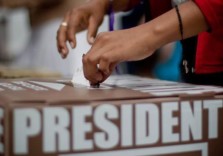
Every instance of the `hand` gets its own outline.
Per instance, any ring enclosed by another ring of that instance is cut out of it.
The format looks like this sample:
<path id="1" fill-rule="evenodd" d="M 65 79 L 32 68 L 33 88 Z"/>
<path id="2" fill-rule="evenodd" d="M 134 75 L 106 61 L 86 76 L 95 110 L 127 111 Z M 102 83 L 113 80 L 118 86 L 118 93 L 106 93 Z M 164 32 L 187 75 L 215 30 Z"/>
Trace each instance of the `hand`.
<path id="1" fill-rule="evenodd" d="M 152 45 L 154 43 L 152 37 L 149 41 L 149 32 L 145 34 L 145 26 L 140 26 L 130 29 L 100 33 L 96 38 L 90 50 L 83 58 L 84 76 L 89 80 L 91 84 L 95 84 L 103 82 L 112 72 L 117 64 L 124 61 L 133 61 L 140 60 L 147 57 L 152 54 L 155 49 Z"/>
<path id="2" fill-rule="evenodd" d="M 75 38 L 76 33 L 86 29 L 88 29 L 87 38 L 89 44 L 92 44 L 97 33 L 98 28 L 101 24 L 103 20 L 103 18 L 107 10 L 108 5 L 109 1 L 107 0 L 102 0 L 104 1 L 98 0 L 92 0 L 87 2 L 83 5 L 76 8 L 74 8 L 70 11 L 65 14 L 63 25 L 61 25 L 57 33 L 57 44 L 58 50 L 62 57 L 65 59 L 69 51 L 66 43 L 67 41 L 69 42 L 71 47 L 74 48 L 76 47 L 76 36 Z"/>

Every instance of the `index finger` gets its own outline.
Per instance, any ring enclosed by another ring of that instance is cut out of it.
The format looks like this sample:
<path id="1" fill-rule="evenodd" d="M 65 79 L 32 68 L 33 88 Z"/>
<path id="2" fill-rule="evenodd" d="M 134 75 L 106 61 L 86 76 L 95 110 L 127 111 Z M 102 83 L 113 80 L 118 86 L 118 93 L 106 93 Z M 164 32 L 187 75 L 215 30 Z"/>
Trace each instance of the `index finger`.
<path id="1" fill-rule="evenodd" d="M 103 73 L 98 69 L 98 63 L 90 58 L 88 57 L 90 56 L 83 56 L 83 67 L 85 78 L 89 80 L 92 85 L 95 84 L 97 84 L 102 81 L 103 77 Z"/>
<path id="2" fill-rule="evenodd" d="M 65 16 L 62 23 L 61 24 L 57 32 L 57 47 L 59 52 L 64 59 L 67 55 L 69 51 L 66 43 L 67 39 L 67 27 L 69 19 L 69 11 Z"/>

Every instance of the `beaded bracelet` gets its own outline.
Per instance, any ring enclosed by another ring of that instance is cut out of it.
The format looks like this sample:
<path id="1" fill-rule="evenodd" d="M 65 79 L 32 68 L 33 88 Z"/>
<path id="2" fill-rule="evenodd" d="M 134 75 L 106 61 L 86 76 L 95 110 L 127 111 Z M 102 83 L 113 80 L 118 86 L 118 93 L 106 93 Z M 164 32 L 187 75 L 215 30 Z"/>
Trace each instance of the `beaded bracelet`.
<path id="1" fill-rule="evenodd" d="M 182 41 L 184 38 L 183 25 L 181 16 L 179 10 L 178 5 L 175 5 L 175 7 L 178 19 L 179 23 L 179 27 L 181 36 Z"/>

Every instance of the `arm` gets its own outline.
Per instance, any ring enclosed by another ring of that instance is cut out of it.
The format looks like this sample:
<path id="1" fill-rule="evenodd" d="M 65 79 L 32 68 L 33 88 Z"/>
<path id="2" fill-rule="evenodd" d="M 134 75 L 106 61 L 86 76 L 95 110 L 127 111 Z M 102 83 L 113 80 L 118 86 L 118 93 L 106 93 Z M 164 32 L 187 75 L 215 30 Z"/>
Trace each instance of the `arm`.
<path id="1" fill-rule="evenodd" d="M 131 29 L 103 33 L 98 35 L 92 47 L 83 59 L 84 69 L 84 73 L 86 77 L 92 84 L 104 81 L 111 73 L 117 63 L 124 61 L 134 61 L 143 59 L 151 55 L 155 50 L 168 43 L 177 40 L 181 39 L 179 28 L 179 21 L 175 9 L 173 9 L 168 12 L 149 22 Z M 204 16 L 198 6 L 192 1 L 189 1 L 179 6 L 180 13 L 183 23 L 184 38 L 188 38 L 208 29 L 208 26 L 204 17 Z M 99 69 L 96 67 L 99 63 Z"/>
<path id="2" fill-rule="evenodd" d="M 153 35 L 155 39 L 156 40 L 154 44 L 156 49 L 168 43 L 176 40 L 180 40 L 181 38 L 179 27 L 179 20 L 177 16 L 176 11 L 177 10 L 173 9 L 172 10 L 164 14 L 150 22 L 144 25 L 144 29 L 146 30 L 151 29 Z M 179 12 L 182 19 L 183 29 L 184 38 L 188 38 L 196 35 L 200 33 L 200 32 L 207 31 L 209 27 L 207 23 L 203 14 L 197 5 L 192 1 L 189 1 L 179 6 Z"/>

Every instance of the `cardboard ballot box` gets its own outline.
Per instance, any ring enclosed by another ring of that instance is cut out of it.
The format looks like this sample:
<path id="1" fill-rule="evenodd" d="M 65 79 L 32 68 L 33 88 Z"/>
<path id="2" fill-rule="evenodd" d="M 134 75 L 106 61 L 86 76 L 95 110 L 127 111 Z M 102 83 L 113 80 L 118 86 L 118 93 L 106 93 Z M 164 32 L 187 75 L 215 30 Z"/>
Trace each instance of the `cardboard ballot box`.
<path id="1" fill-rule="evenodd" d="M 208 86 L 200 86 L 148 79 L 126 75 L 128 76 L 115 76 L 110 78 L 98 89 L 94 89 L 82 86 L 72 86 L 69 82 L 62 80 L 42 80 L 44 79 L 9 80 L 0 82 L 0 155 L 9 156 L 19 156 L 23 155 L 38 156 L 104 156 L 190 156 L 223 156 L 223 88 Z"/>

